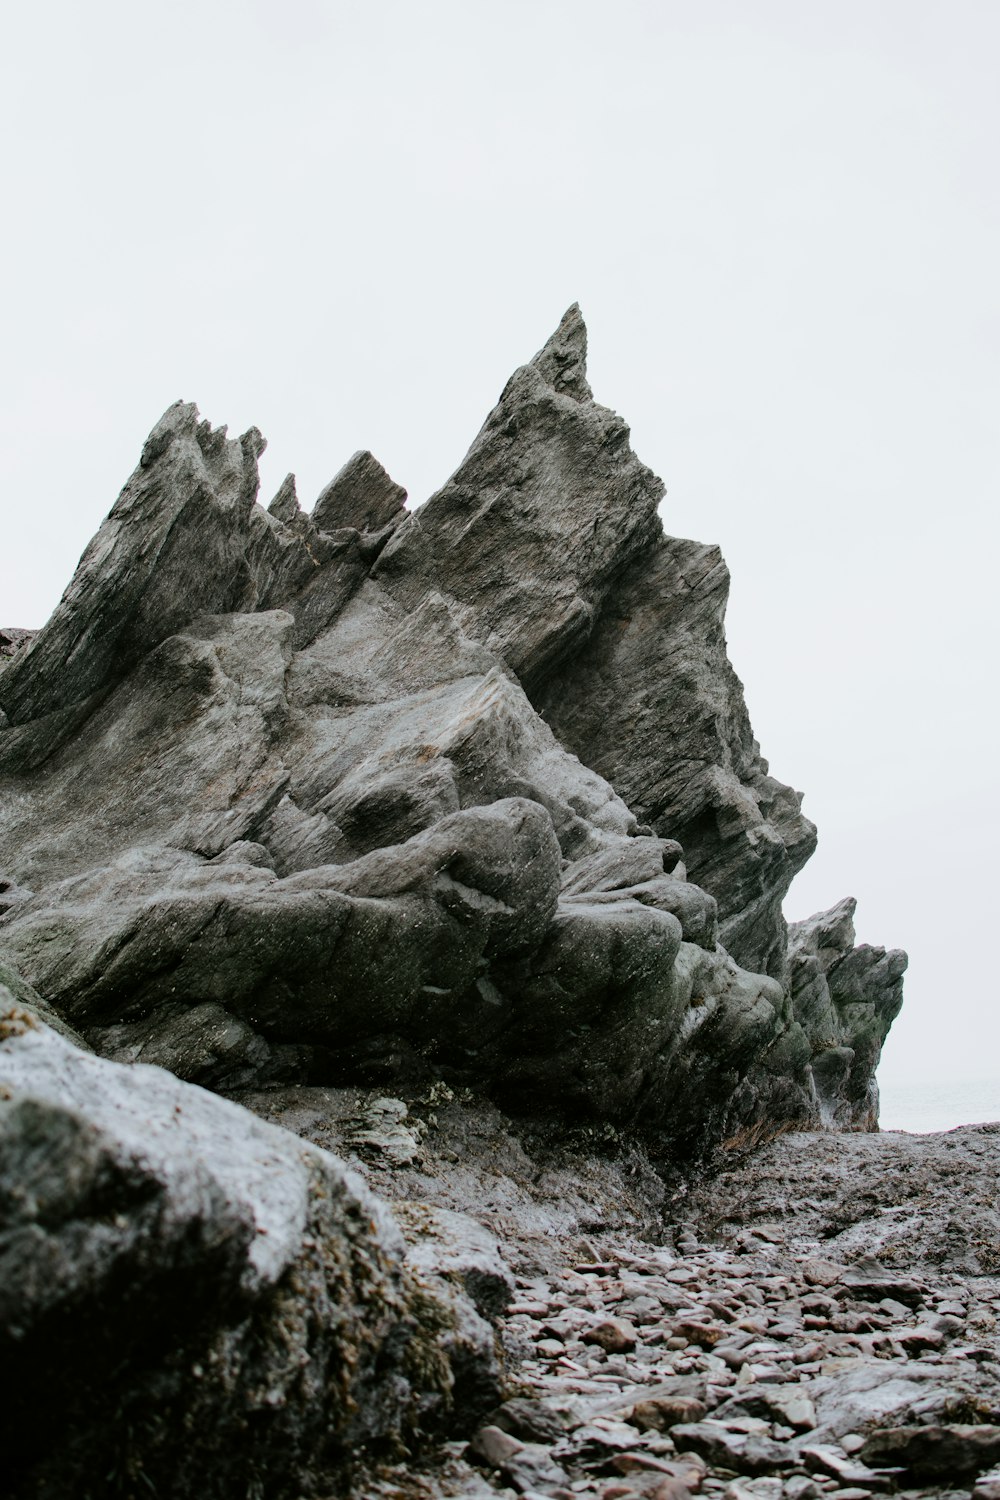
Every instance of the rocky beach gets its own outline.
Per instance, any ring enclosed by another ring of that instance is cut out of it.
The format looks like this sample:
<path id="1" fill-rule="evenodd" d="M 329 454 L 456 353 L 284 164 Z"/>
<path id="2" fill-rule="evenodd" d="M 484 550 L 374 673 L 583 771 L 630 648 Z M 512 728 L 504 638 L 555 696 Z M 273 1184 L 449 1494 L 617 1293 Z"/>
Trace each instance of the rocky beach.
<path id="1" fill-rule="evenodd" d="M 0 1379 L 5 1493 L 13 1500 L 292 1500 L 332 1496 L 782 1500 L 877 1495 L 1000 1498 L 1000 1125 L 922 1136 L 879 1131 L 876 1066 L 901 1001 L 906 954 L 855 942 L 853 898 L 789 926 L 782 902 L 817 840 L 797 792 L 774 776 L 755 739 L 724 634 L 729 577 L 718 547 L 668 536 L 659 517 L 664 485 L 632 452 L 627 424 L 592 397 L 581 311 L 573 306 L 540 352 L 512 376 L 456 473 L 418 509 L 370 452 L 353 455 L 305 511 L 290 474 L 266 508 L 258 503 L 260 432 L 230 438 L 181 401 L 164 414 L 46 626 L 0 629 Z"/>

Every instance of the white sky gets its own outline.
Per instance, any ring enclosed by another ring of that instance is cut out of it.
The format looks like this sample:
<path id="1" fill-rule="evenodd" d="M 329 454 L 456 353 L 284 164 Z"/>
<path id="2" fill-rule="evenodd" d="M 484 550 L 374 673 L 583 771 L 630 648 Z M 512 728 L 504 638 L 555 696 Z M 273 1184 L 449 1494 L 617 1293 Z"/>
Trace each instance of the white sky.
<path id="1" fill-rule="evenodd" d="M 631 421 L 636 451 L 667 480 L 666 529 L 721 544 L 734 576 L 728 637 L 758 735 L 776 774 L 806 791 L 805 809 L 820 826 L 820 849 L 789 897 L 791 918 L 856 894 L 860 938 L 910 949 L 906 1007 L 886 1050 L 883 1079 L 996 1075 L 1000 1033 L 994 941 L 1000 816 L 995 739 L 1000 213 L 996 164 L 1000 110 L 1000 6 L 990 0 L 515 0 L 496 7 L 469 0 L 177 0 L 157 6 L 138 0 L 38 0 L 6 11 L 0 32 L 0 121 L 3 131 L 0 624 L 36 626 L 45 620 L 163 408 L 181 396 L 236 432 L 255 422 L 268 435 L 264 499 L 293 468 L 306 504 L 354 449 L 369 446 L 420 502 L 454 469 L 511 371 L 537 349 L 575 298 L 588 318 L 594 391 Z"/>

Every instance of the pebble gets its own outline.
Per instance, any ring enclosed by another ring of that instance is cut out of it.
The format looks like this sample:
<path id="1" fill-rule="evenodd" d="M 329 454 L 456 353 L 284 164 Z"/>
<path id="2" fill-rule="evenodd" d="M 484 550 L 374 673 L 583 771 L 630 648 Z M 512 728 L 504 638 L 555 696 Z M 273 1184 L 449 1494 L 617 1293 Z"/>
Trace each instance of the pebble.
<path id="1" fill-rule="evenodd" d="M 1000 1428 L 948 1423 L 945 1398 L 958 1392 L 971 1410 L 996 1410 L 1000 1385 L 1000 1344 L 996 1331 L 1000 1282 L 984 1279 L 975 1291 L 913 1275 L 864 1255 L 850 1265 L 783 1247 L 775 1237 L 749 1236 L 727 1248 L 678 1240 L 674 1254 L 633 1240 L 596 1245 L 594 1255 L 523 1283 L 503 1322 L 514 1339 L 509 1374 L 521 1392 L 503 1404 L 469 1441 L 479 1483 L 497 1495 L 533 1500 L 858 1500 L 893 1492 L 895 1467 L 905 1500 L 953 1494 L 956 1500 L 1000 1500 L 1000 1475 L 982 1472 L 1000 1459 Z M 966 1488 L 942 1491 L 941 1482 Z"/>

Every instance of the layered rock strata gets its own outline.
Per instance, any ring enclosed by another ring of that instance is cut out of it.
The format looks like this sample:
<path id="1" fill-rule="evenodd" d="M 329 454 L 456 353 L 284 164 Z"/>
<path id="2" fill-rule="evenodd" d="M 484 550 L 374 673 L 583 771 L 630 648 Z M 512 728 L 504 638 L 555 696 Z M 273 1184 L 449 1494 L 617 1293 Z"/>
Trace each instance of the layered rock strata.
<path id="1" fill-rule="evenodd" d="M 485 1089 L 510 1106 L 642 1125 L 679 1155 L 824 1119 L 868 1129 L 874 1120 L 871 1073 L 898 999 L 903 956 L 856 958 L 790 960 L 781 900 L 816 838 L 795 792 L 771 777 L 755 742 L 722 631 L 728 578 L 717 550 L 665 537 L 657 513 L 664 486 L 631 451 L 626 423 L 591 397 L 584 324 L 573 307 L 543 351 L 513 376 L 458 471 L 417 511 L 370 453 L 355 454 L 305 514 L 290 475 L 266 511 L 257 503 L 260 433 L 231 440 L 180 402 L 165 414 L 50 621 L 0 674 L 0 951 L 93 1047 L 119 1059 L 163 1062 L 185 1079 L 217 1087 L 269 1082 L 432 1079 Z"/>

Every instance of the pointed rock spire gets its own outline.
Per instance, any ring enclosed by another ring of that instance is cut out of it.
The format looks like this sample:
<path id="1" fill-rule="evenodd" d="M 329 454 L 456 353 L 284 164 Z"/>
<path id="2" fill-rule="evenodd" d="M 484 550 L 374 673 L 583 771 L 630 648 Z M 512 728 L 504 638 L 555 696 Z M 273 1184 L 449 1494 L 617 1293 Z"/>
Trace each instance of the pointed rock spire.
<path id="1" fill-rule="evenodd" d="M 530 363 L 555 390 L 578 401 L 593 400 L 593 395 L 586 376 L 587 344 L 587 330 L 580 307 L 576 302 L 565 313 L 557 329 Z"/>
<path id="2" fill-rule="evenodd" d="M 267 508 L 270 515 L 280 522 L 289 523 L 300 513 L 300 505 L 297 497 L 295 473 L 290 472 L 285 477 Z"/>
<path id="3" fill-rule="evenodd" d="M 407 491 L 393 480 L 370 451 L 360 450 L 353 455 L 320 494 L 312 511 L 311 520 L 320 531 L 329 532 L 348 527 L 364 532 L 377 532 L 393 521 L 404 508 Z"/>

